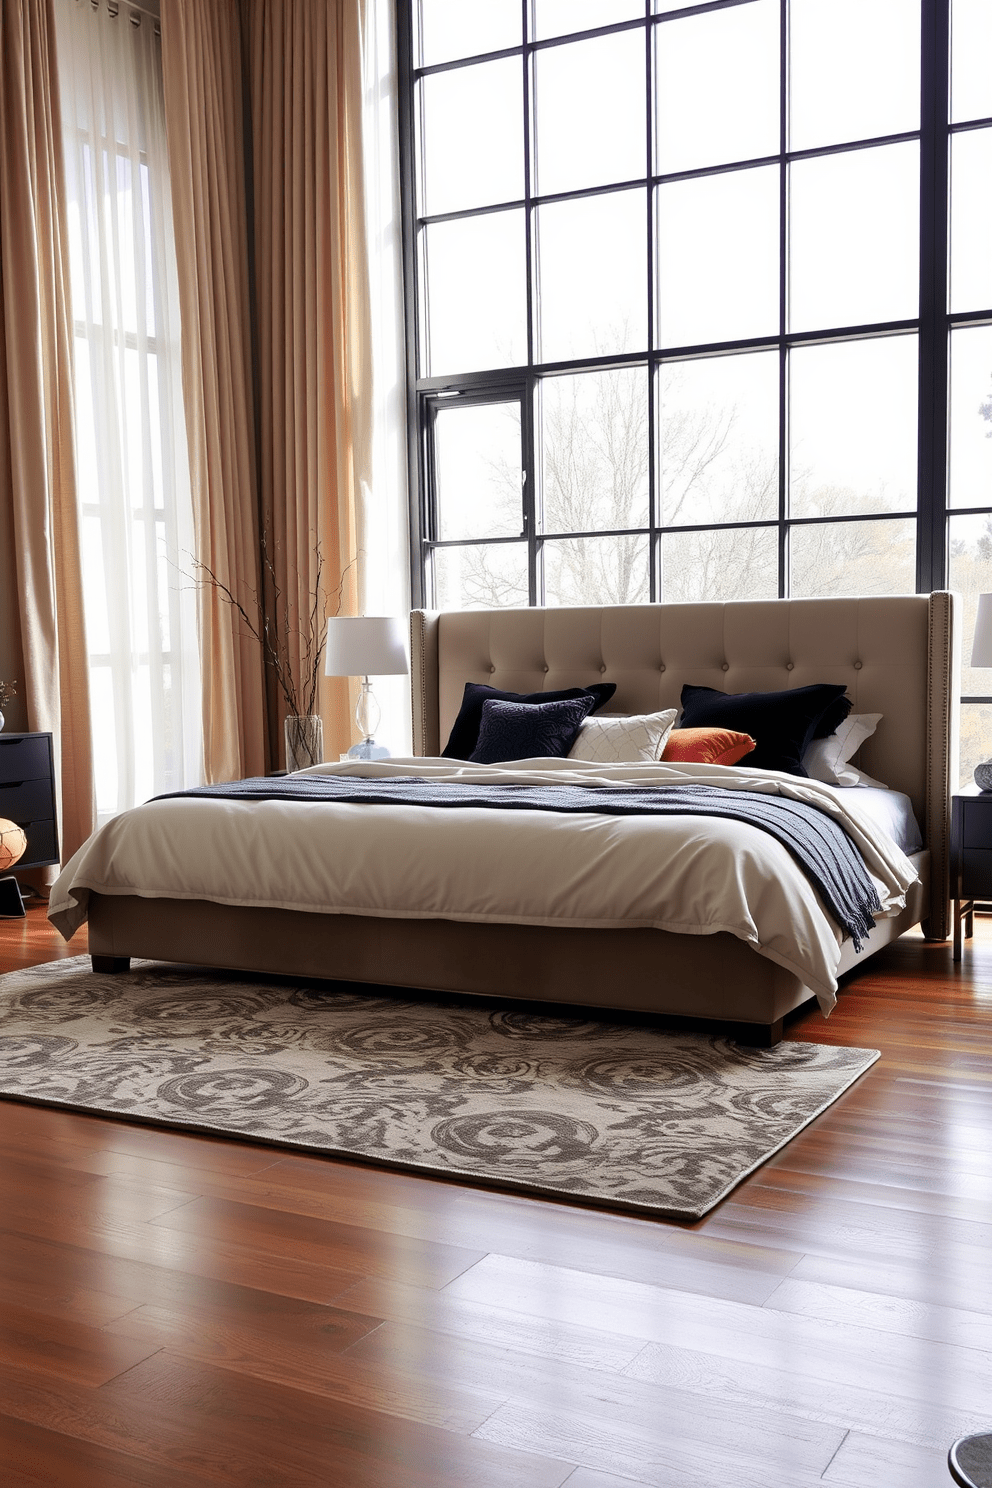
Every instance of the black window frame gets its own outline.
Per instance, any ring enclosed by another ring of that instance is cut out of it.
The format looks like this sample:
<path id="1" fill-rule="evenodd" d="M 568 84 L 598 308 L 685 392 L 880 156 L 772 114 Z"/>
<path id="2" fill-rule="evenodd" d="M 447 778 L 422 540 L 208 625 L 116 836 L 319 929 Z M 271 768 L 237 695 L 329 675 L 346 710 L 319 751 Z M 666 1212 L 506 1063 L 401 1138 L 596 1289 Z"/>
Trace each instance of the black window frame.
<path id="1" fill-rule="evenodd" d="M 523 529 L 527 541 L 531 604 L 541 603 L 541 553 L 546 540 L 537 523 L 538 469 L 536 402 L 543 376 L 631 365 L 648 367 L 649 511 L 649 537 L 651 601 L 657 599 L 658 561 L 662 532 L 774 527 L 778 537 L 778 593 L 788 595 L 790 533 L 801 525 L 913 518 L 916 524 L 916 588 L 923 593 L 947 585 L 949 515 L 984 514 L 992 509 L 948 507 L 948 366 L 951 332 L 956 326 L 992 324 L 992 308 L 951 315 L 948 308 L 949 151 L 952 134 L 991 125 L 992 118 L 952 124 L 949 116 L 950 0 L 921 0 L 921 106 L 919 130 L 788 152 L 788 0 L 780 0 L 780 135 L 778 155 L 663 175 L 655 172 L 652 85 L 654 37 L 660 26 L 685 17 L 750 3 L 754 0 L 712 0 L 655 15 L 650 0 L 639 18 L 537 41 L 531 38 L 530 0 L 521 0 L 522 46 L 421 67 L 414 56 L 416 0 L 397 0 L 400 118 L 400 154 L 407 355 L 411 512 L 411 576 L 414 604 L 429 600 L 424 572 L 436 539 L 430 503 L 429 413 L 440 398 L 454 399 L 521 391 L 525 421 Z M 792 162 L 907 141 L 919 141 L 920 172 L 919 315 L 910 319 L 799 332 L 787 331 L 789 168 Z M 873 338 L 910 332 L 918 337 L 918 485 L 916 509 L 831 517 L 796 517 L 789 514 L 788 357 L 792 347 Z M 657 346 L 654 307 L 654 217 L 658 188 L 670 181 L 718 175 L 759 165 L 777 165 L 780 191 L 779 322 L 777 335 L 662 349 Z M 666 362 L 761 348 L 777 350 L 779 358 L 779 514 L 765 522 L 709 523 L 669 526 L 658 523 L 655 399 L 659 370 Z M 535 361 L 536 211 L 542 203 L 604 195 L 634 184 L 644 190 L 647 207 L 647 351 L 546 363 Z M 531 120 L 533 57 L 553 47 L 642 28 L 645 40 L 647 171 L 643 179 L 545 196 L 532 192 Z M 421 229 L 432 222 L 487 215 L 512 206 L 524 209 L 526 230 L 527 365 L 452 375 L 420 376 L 418 365 L 418 327 L 421 286 L 418 241 Z M 417 80 L 477 64 L 483 58 L 521 58 L 525 139 L 524 197 L 517 201 L 433 216 L 417 216 Z M 992 703 L 992 697 L 967 696 L 961 701 Z"/>

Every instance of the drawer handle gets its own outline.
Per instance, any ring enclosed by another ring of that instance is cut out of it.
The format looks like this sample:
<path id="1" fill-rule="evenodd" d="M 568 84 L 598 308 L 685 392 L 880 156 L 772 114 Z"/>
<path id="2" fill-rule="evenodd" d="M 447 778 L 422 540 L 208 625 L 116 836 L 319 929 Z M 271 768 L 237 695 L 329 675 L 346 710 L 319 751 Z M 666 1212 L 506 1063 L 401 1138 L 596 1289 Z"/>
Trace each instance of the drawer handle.
<path id="1" fill-rule="evenodd" d="M 12 747 L 16 746 L 22 742 L 20 739 L 10 737 L 5 738 L 0 738 L 0 746 L 7 746 Z"/>
<path id="2" fill-rule="evenodd" d="M 17 781 L 9 781 L 4 783 L 4 788 L 14 789 L 23 786 L 25 782 L 22 779 Z"/>

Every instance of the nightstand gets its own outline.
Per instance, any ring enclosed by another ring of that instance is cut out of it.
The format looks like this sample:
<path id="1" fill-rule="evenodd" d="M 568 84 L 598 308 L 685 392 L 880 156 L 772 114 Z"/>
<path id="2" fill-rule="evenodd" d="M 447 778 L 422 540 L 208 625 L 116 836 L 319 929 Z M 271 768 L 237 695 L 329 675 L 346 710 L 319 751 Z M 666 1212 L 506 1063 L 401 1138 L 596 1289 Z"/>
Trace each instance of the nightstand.
<path id="1" fill-rule="evenodd" d="M 0 733 L 0 816 L 13 821 L 24 829 L 27 839 L 27 850 L 15 866 L 16 871 L 59 863 L 52 741 L 51 733 Z"/>
<path id="2" fill-rule="evenodd" d="M 962 931 L 969 937 L 972 933 L 975 900 L 992 900 L 992 792 L 981 792 L 976 789 L 953 795 L 951 825 L 951 897 L 954 905 L 953 958 L 959 962 L 962 954 Z"/>

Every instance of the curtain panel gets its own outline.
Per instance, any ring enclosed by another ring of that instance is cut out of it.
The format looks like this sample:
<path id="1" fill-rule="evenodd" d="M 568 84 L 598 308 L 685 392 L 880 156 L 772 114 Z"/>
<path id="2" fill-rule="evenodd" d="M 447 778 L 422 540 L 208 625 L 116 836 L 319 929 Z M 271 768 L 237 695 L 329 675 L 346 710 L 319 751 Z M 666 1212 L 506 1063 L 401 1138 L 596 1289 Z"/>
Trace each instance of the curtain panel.
<path id="1" fill-rule="evenodd" d="M 73 435 L 72 331 L 68 305 L 69 267 L 53 0 L 3 0 L 0 10 L 0 507 L 13 548 L 27 728 L 52 732 L 61 811 L 61 845 L 64 860 L 92 833 L 95 816 Z"/>
<path id="2" fill-rule="evenodd" d="M 161 0 L 163 76 L 182 325 L 182 370 L 199 577 L 214 576 L 254 617 L 261 590 L 251 305 L 248 256 L 249 228 L 245 165 L 247 143 L 242 105 L 242 20 L 239 0 Z M 269 760 L 261 653 L 238 612 L 214 583 L 200 583 L 200 629 L 204 770 L 208 783 L 264 773 Z"/>
<path id="3" fill-rule="evenodd" d="M 220 0 L 206 8 L 197 0 L 162 0 L 163 58 L 184 326 L 184 375 L 199 554 L 252 613 L 260 594 L 298 682 L 305 678 L 313 648 L 307 642 L 320 561 L 329 613 L 355 613 L 360 603 L 362 483 L 371 480 L 371 332 L 362 166 L 362 0 Z M 258 758 L 257 731 L 268 723 L 271 762 L 278 762 L 279 719 L 286 706 L 270 683 L 266 713 L 246 662 L 260 660 L 257 644 L 240 645 L 241 670 L 220 666 L 213 651 L 225 615 L 209 585 L 204 600 L 217 614 L 203 637 L 205 714 L 217 722 L 204 741 L 208 779 L 257 772 L 245 745 L 236 757 L 234 734 L 252 739 L 252 759 Z M 333 757 L 352 742 L 351 686 L 346 679 L 321 679 L 319 689 L 326 753 Z M 227 628 L 237 637 L 236 618 L 226 611 Z"/>

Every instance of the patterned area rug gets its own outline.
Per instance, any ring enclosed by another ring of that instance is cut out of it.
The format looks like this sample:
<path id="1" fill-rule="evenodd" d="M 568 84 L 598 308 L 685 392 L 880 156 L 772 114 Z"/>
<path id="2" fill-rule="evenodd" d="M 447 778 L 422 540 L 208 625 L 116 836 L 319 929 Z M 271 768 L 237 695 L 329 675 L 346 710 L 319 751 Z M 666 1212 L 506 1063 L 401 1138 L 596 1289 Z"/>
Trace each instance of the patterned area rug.
<path id="1" fill-rule="evenodd" d="M 697 1219 L 826 1108 L 879 1057 L 877 1051 L 796 1043 L 754 1051 L 720 1039 L 580 1016 L 542 1016 L 521 1005 L 495 1010 L 489 1003 L 423 1000 L 273 979 L 260 980 L 139 961 L 127 975 L 94 975 L 85 956 L 19 971 L 0 978 L 0 1094 L 28 1100 L 301 1148 L 661 1215 Z"/>

